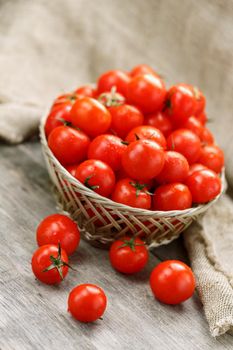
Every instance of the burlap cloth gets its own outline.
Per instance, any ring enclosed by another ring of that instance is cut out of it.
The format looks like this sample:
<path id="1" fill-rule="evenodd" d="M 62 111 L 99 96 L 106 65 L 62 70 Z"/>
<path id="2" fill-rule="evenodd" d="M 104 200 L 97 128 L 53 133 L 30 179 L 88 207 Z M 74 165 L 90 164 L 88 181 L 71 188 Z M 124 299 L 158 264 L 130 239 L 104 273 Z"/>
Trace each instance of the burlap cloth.
<path id="1" fill-rule="evenodd" d="M 167 84 L 183 81 L 197 85 L 202 89 L 207 97 L 208 104 L 207 109 L 211 122 L 209 126 L 216 136 L 218 141 L 225 151 L 229 184 L 233 185 L 233 162 L 232 151 L 233 121 L 232 117 L 233 105 L 232 93 L 233 89 L 233 2 L 229 0 L 186 0 L 133 0 L 101 0 L 95 1 L 83 0 L 0 0 L 0 138 L 12 143 L 20 143 L 37 130 L 39 120 L 46 106 L 60 93 L 71 90 L 79 84 L 94 81 L 101 72 L 114 68 L 128 69 L 136 64 L 145 62 L 152 65 L 160 74 L 164 75 Z M 192 226 L 184 236 L 185 242 L 197 281 L 197 288 L 203 304 L 212 335 L 217 336 L 229 330 L 233 324 L 233 203 L 229 197 L 225 196 L 204 217 L 199 223 Z"/>

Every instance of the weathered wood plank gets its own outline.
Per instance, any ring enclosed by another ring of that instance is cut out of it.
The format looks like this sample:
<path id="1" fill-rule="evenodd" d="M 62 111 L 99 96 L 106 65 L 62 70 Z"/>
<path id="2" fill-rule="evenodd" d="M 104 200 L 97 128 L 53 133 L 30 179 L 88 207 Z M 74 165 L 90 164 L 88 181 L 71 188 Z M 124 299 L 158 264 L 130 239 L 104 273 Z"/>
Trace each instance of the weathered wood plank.
<path id="1" fill-rule="evenodd" d="M 0 350 L 55 349 L 59 348 L 90 350 L 129 349 L 188 349 L 232 349 L 233 343 L 233 336 L 226 335 L 216 340 L 210 337 L 207 324 L 205 320 L 200 302 L 196 295 L 190 300 L 180 306 L 173 307 L 165 306 L 154 300 L 148 285 L 148 277 L 153 266 L 157 264 L 160 259 L 183 257 L 183 251 L 180 247 L 179 242 L 166 247 L 162 247 L 155 250 L 156 256 L 151 255 L 149 264 L 144 272 L 140 273 L 136 276 L 126 277 L 113 271 L 109 264 L 107 252 L 89 246 L 86 242 L 82 242 L 80 248 L 72 258 L 71 263 L 76 266 L 78 272 L 71 272 L 67 279 L 58 287 L 51 287 L 41 284 L 35 280 L 31 272 L 30 261 L 32 253 L 36 247 L 35 238 L 35 229 L 40 220 L 45 216 L 56 211 L 54 200 L 51 194 L 48 176 L 43 164 L 39 145 L 34 143 L 13 147 L 0 145 L 0 269 Z M 106 292 L 109 301 L 107 310 L 103 320 L 89 325 L 81 324 L 72 319 L 65 309 L 69 290 L 76 285 L 85 282 L 96 283 L 103 287 Z"/>

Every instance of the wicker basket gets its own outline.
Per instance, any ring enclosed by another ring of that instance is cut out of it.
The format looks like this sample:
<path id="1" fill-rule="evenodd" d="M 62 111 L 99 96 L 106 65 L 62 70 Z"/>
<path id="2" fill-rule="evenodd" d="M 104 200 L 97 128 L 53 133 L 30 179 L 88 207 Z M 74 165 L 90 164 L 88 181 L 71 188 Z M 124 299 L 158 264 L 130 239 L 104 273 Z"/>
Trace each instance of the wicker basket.
<path id="1" fill-rule="evenodd" d="M 221 193 L 212 201 L 204 205 L 200 205 L 186 210 L 178 211 L 156 211 L 144 210 L 127 206 L 113 201 L 107 198 L 101 196 L 86 187 L 72 176 L 58 161 L 50 150 L 48 146 L 44 130 L 44 125 L 46 120 L 46 116 L 41 120 L 40 131 L 41 143 L 48 170 L 52 181 L 55 186 L 55 191 L 59 207 L 62 211 L 68 213 L 80 226 L 83 237 L 94 246 L 107 247 L 116 239 L 126 234 L 130 234 L 142 238 L 149 248 L 168 243 L 175 239 L 196 219 L 198 215 L 202 214 L 218 200 L 225 187 L 225 183 L 224 170 L 221 175 L 222 185 Z"/>

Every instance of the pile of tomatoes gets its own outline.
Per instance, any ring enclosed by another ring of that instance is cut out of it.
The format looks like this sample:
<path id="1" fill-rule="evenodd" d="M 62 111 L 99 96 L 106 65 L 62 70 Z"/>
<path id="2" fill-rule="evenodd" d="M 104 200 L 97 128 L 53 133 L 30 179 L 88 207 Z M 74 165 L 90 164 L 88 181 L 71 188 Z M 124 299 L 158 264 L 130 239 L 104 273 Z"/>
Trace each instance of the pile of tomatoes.
<path id="1" fill-rule="evenodd" d="M 76 91 L 58 97 L 53 103 L 45 125 L 45 131 L 50 149 L 62 165 L 80 182 L 100 195 L 129 206 L 156 211 L 183 210 L 200 203 L 206 203 L 214 199 L 221 192 L 221 181 L 219 176 L 224 164 L 224 156 L 222 151 L 215 143 L 213 135 L 206 126 L 207 117 L 205 111 L 206 100 L 202 92 L 192 85 L 184 84 L 177 84 L 167 89 L 161 77 L 150 67 L 146 65 L 140 65 L 135 67 L 129 72 L 114 70 L 105 73 L 99 77 L 95 87 L 90 85 L 79 87 Z"/>
<path id="2" fill-rule="evenodd" d="M 73 254 L 79 246 L 80 238 L 80 232 L 77 224 L 68 217 L 60 214 L 54 214 L 45 218 L 38 226 L 36 237 L 39 248 L 33 254 L 31 263 L 33 272 L 36 278 L 43 283 L 51 285 L 60 283 L 67 275 L 70 268 L 76 271 L 69 264 L 69 256 Z M 181 303 L 191 297 L 195 288 L 195 279 L 191 270 L 187 265 L 180 261 L 176 260 L 167 260 L 157 265 L 152 271 L 150 277 L 150 286 L 154 295 L 160 302 L 173 305 Z M 75 286 L 68 295 L 68 310 L 74 318 L 81 322 L 92 322 L 102 317 L 107 305 L 107 298 L 103 289 L 94 284 L 88 283 Z M 112 266 L 117 271 L 126 275 L 133 274 L 143 270 L 147 263 L 149 258 L 148 250 L 144 243 L 138 238 L 125 236 L 112 244 L 109 251 L 109 259 Z"/>

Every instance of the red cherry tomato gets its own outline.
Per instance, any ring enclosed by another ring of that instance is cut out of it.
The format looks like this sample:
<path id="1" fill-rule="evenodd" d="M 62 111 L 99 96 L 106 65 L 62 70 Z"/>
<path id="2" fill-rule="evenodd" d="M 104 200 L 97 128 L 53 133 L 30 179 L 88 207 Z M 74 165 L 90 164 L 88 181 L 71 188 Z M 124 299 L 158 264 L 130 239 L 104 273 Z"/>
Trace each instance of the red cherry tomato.
<path id="1" fill-rule="evenodd" d="M 203 126 L 205 126 L 205 125 L 207 121 L 207 117 L 205 112 L 203 112 L 194 116 L 200 121 Z"/>
<path id="2" fill-rule="evenodd" d="M 105 163 L 101 161 L 97 160 L 86 160 L 78 166 L 75 176 L 77 179 L 87 187 L 91 189 L 97 193 L 103 196 L 108 197 L 112 192 L 115 185 L 115 176 L 113 170 Z"/>
<path id="3" fill-rule="evenodd" d="M 82 132 L 73 128 L 66 126 L 61 126 L 54 129 L 49 136 L 48 143 L 49 147 L 54 154 L 57 159 L 64 165 L 71 165 L 79 162 L 86 158 L 88 149 L 90 142 L 89 137 Z"/>
<path id="4" fill-rule="evenodd" d="M 198 119 L 193 116 L 191 116 L 182 124 L 182 128 L 187 129 L 188 129 L 198 136 L 201 140 L 201 138 L 203 134 L 204 128 L 202 124 Z"/>
<path id="5" fill-rule="evenodd" d="M 195 279 L 191 269 L 187 265 L 180 261 L 176 260 L 167 260 L 157 265 L 153 270 L 150 277 L 150 285 L 153 293 L 157 299 L 163 303 L 173 305 L 181 303 L 188 299 L 193 295 L 195 288 Z"/>
<path id="6" fill-rule="evenodd" d="M 136 77 L 135 76 L 148 74 L 155 75 L 153 74 L 157 75 L 156 73 L 149 65 L 145 64 L 140 64 L 136 66 L 130 71 L 129 75 L 132 77 Z"/>
<path id="7" fill-rule="evenodd" d="M 120 168 L 118 172 L 116 174 L 116 178 L 118 181 L 123 179 L 128 178 L 128 174 L 126 172 L 123 168 Z M 151 180 L 145 180 L 147 181 L 140 180 L 136 182 L 138 182 L 142 185 L 146 185 L 145 186 L 148 190 L 148 191 L 153 187 L 154 183 L 153 179 L 149 179 Z"/>
<path id="8" fill-rule="evenodd" d="M 224 154 L 222 150 L 217 146 L 213 145 L 206 145 L 201 149 L 200 158 L 199 156 L 198 162 L 204 165 L 210 169 L 216 172 L 216 173 L 220 173 L 224 165 Z"/>
<path id="9" fill-rule="evenodd" d="M 144 118 L 142 114 L 136 107 L 125 104 L 121 105 L 115 106 L 109 108 L 112 118 L 111 127 L 110 127 L 113 132 L 118 136 L 124 139 L 131 129 L 138 126 L 142 125 L 143 123 Z"/>
<path id="10" fill-rule="evenodd" d="M 78 246 L 80 241 L 80 232 L 76 223 L 68 217 L 64 215 L 58 214 L 54 214 L 49 216 L 42 220 L 37 229 L 37 242 L 40 247 L 47 244 L 53 244 L 58 245 L 60 242 L 61 248 L 65 250 L 68 255 L 72 255 Z"/>
<path id="11" fill-rule="evenodd" d="M 221 181 L 217 174 L 211 170 L 207 169 L 202 169 L 204 170 L 196 171 L 192 174 L 186 179 L 186 184 L 189 188 L 192 194 L 193 202 L 196 203 L 206 203 L 212 200 L 213 199 L 220 193 L 221 189 Z"/>
<path id="12" fill-rule="evenodd" d="M 129 82 L 128 87 L 128 93 L 127 95 L 129 103 L 137 106 L 142 112 L 146 114 L 153 113 L 157 112 L 161 110 L 165 100 L 166 95 L 166 91 L 164 82 L 157 76 L 149 74 L 144 75 L 140 75 L 135 77 Z"/>
<path id="13" fill-rule="evenodd" d="M 202 142 L 206 145 L 210 145 L 214 143 L 214 137 L 213 135 L 208 128 L 204 127 L 203 126 L 203 130 L 200 138 Z"/>
<path id="14" fill-rule="evenodd" d="M 59 283 L 64 279 L 68 272 L 68 257 L 66 251 L 55 245 L 49 244 L 40 247 L 35 251 L 32 257 L 31 266 L 32 264 L 32 270 L 36 278 L 42 282 L 46 284 L 55 284 Z"/>
<path id="15" fill-rule="evenodd" d="M 67 166 L 65 167 L 68 172 L 74 177 L 75 177 L 77 166 L 78 168 L 78 164 L 74 164 L 74 165 Z"/>
<path id="16" fill-rule="evenodd" d="M 65 122 L 70 122 L 71 120 L 70 111 L 72 107 L 72 104 L 68 103 L 69 104 L 63 103 L 65 104 L 59 104 L 51 110 L 47 118 L 45 125 L 45 132 L 47 139 L 49 135 L 56 127 L 61 126 L 65 124 Z"/>
<path id="17" fill-rule="evenodd" d="M 200 155 L 201 151 L 201 142 L 198 136 L 189 130 L 187 129 L 177 129 L 171 133 L 167 140 L 167 148 L 174 151 L 178 152 L 184 155 L 190 164 L 191 164 L 197 161 Z"/>
<path id="18" fill-rule="evenodd" d="M 196 107 L 194 115 L 198 115 L 204 112 L 206 104 L 206 99 L 202 92 L 196 87 L 193 87 L 194 97 L 195 95 L 196 101 Z"/>
<path id="19" fill-rule="evenodd" d="M 197 171 L 203 170 L 207 170 L 208 168 L 205 166 L 199 163 L 195 163 L 190 166 L 188 176 L 191 175 Z"/>
<path id="20" fill-rule="evenodd" d="M 178 210 L 182 210 L 190 208 L 192 204 L 192 197 L 191 193 L 189 189 L 186 185 L 179 183 L 171 183 L 169 184 L 168 184 L 157 187 L 154 193 L 153 204 L 153 208 L 154 210 L 163 211 Z"/>
<path id="21" fill-rule="evenodd" d="M 88 97 L 95 98 L 96 94 L 96 90 L 93 86 L 89 85 L 85 85 L 87 86 L 83 86 L 76 89 L 75 92 L 78 95 L 80 95 L 84 97 Z"/>
<path id="22" fill-rule="evenodd" d="M 194 115 L 196 108 L 196 99 L 194 95 L 192 87 L 186 84 L 179 84 L 172 87 L 168 90 L 167 96 L 165 104 L 166 109 L 166 113 L 171 119 L 175 124 L 179 125 L 185 122 L 190 116 Z"/>
<path id="23" fill-rule="evenodd" d="M 111 70 L 101 75 L 98 80 L 97 87 L 98 94 L 109 91 L 114 87 L 116 87 L 116 91 L 123 95 L 124 96 L 126 96 L 127 91 L 127 87 L 130 80 L 129 76 L 124 72 L 119 70 Z"/>
<path id="24" fill-rule="evenodd" d="M 132 129 L 127 136 L 125 140 L 130 143 L 138 140 L 145 139 L 157 142 L 161 147 L 165 149 L 166 147 L 166 140 L 163 134 L 157 129 L 151 126 L 150 126 L 142 125 L 144 126 L 139 126 L 135 128 Z"/>
<path id="25" fill-rule="evenodd" d="M 103 290 L 99 287 L 95 285 L 91 284 L 83 284 L 77 286 L 73 288 L 69 295 L 68 302 L 68 310 L 74 318 L 81 322 L 87 323 L 88 322 L 93 322 L 100 318 L 104 314 L 107 304 L 107 299 L 105 294 Z"/>
<path id="26" fill-rule="evenodd" d="M 95 138 L 91 143 L 89 147 L 88 154 L 88 158 L 91 159 L 95 159 L 100 160 L 106 163 L 107 164 L 115 171 L 119 170 L 121 166 L 121 161 L 122 155 L 124 152 L 127 146 L 123 143 L 123 140 L 118 137 L 114 135 L 100 135 Z"/>
<path id="27" fill-rule="evenodd" d="M 177 152 L 171 151 L 167 151 L 169 152 L 165 152 L 165 161 L 164 166 L 162 170 L 156 178 L 156 180 L 160 183 L 182 182 L 187 178 L 189 170 L 189 164 L 186 158 L 181 154 Z"/>
<path id="28" fill-rule="evenodd" d="M 106 132 L 109 128 L 111 123 L 111 116 L 108 110 L 101 103 L 94 99 L 87 97 L 83 97 L 85 98 L 78 99 L 74 104 L 71 110 L 71 120 L 73 125 L 79 128 L 89 136 L 91 137 L 95 137 L 101 134 Z"/>
<path id="29" fill-rule="evenodd" d="M 74 92 L 70 92 L 72 93 L 67 93 L 59 96 L 55 99 L 53 104 L 51 108 L 51 111 L 54 108 L 58 107 L 58 105 L 67 104 L 73 105 L 73 103 L 80 97 Z"/>
<path id="30" fill-rule="evenodd" d="M 133 142 L 129 145 L 125 151 L 122 156 L 122 164 L 124 169 L 128 175 L 130 177 L 137 180 L 149 180 L 155 177 L 162 170 L 164 163 L 164 152 L 160 145 L 153 141 L 147 140 L 140 140 Z"/>
<path id="31" fill-rule="evenodd" d="M 167 117 L 164 113 L 158 112 L 159 113 L 149 115 L 145 117 L 144 124 L 152 126 L 158 129 L 163 133 L 165 137 L 168 137 L 171 132 L 172 132 L 173 126 L 169 117 Z"/>
<path id="32" fill-rule="evenodd" d="M 113 201 L 137 208 L 150 209 L 151 205 L 151 197 L 147 189 L 147 185 L 134 181 L 129 178 L 125 178 L 117 182 L 114 190 L 111 197 Z"/>
<path id="33" fill-rule="evenodd" d="M 110 261 L 113 267 L 118 271 L 125 274 L 132 274 L 136 273 L 140 271 L 144 268 L 148 261 L 149 256 L 148 251 L 143 241 L 138 238 L 123 237 L 113 243 L 110 249 L 109 253 Z"/>

